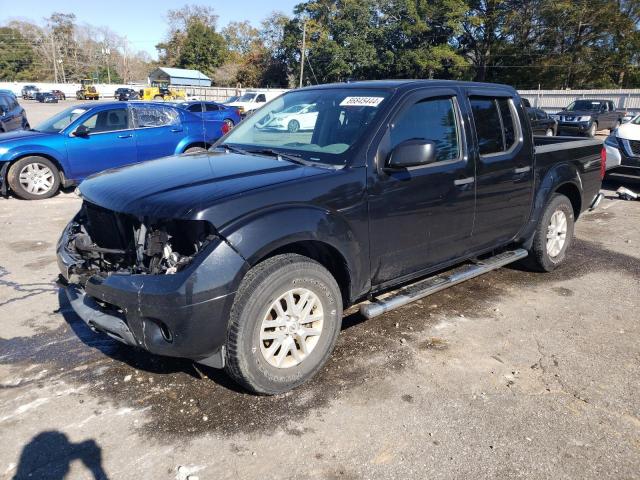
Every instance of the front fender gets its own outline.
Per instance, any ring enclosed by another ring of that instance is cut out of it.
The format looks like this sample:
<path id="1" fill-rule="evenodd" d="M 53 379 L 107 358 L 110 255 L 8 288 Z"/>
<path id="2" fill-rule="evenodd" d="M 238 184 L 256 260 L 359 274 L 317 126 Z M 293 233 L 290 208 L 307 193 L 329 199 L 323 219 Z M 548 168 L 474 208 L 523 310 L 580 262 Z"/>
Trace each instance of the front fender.
<path id="1" fill-rule="evenodd" d="M 555 191 L 562 186 L 566 184 L 572 184 L 579 190 L 581 198 L 583 193 L 582 179 L 578 170 L 575 166 L 571 164 L 564 163 L 555 165 L 544 173 L 541 179 L 537 182 L 538 186 L 529 220 L 519 236 L 519 239 L 525 241 L 525 247 L 529 248 L 536 230 L 539 218 L 543 215 L 544 209 Z"/>
<path id="2" fill-rule="evenodd" d="M 64 174 L 69 171 L 66 152 L 66 148 L 60 149 L 40 144 L 36 145 L 27 144 L 25 145 L 20 145 L 10 149 L 1 159 L 10 162 L 23 157 L 32 155 L 39 156 L 44 156 L 52 159 L 60 165 Z"/>
<path id="3" fill-rule="evenodd" d="M 368 252 L 360 248 L 367 243 L 358 238 L 348 222 L 336 213 L 313 206 L 288 205 L 278 207 L 268 211 L 263 211 L 233 223 L 220 232 L 250 265 L 253 265 L 276 250 L 296 242 L 309 241 L 321 242 L 337 250 L 344 261 L 350 275 L 351 300 L 368 289 Z"/>

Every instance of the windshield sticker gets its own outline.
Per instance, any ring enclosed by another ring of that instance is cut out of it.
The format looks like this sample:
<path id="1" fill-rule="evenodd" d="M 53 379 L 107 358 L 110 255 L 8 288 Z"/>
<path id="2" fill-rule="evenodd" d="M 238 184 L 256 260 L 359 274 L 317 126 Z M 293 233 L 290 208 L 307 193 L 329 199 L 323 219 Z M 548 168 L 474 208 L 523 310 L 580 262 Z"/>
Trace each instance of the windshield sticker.
<path id="1" fill-rule="evenodd" d="M 376 107 L 384 100 L 384 97 L 346 97 L 340 104 L 340 106 Z"/>

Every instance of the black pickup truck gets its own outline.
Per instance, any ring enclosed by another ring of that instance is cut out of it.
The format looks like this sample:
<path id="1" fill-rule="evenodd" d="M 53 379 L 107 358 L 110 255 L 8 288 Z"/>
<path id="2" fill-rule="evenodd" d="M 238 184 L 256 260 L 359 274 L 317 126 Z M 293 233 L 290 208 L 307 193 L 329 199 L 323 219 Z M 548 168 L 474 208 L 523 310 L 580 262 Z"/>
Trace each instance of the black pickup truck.
<path id="1" fill-rule="evenodd" d="M 551 116 L 554 119 L 558 121 L 558 131 L 560 134 L 564 133 L 586 135 L 593 138 L 598 130 L 609 129 L 611 132 L 621 125 L 626 114 L 624 110 L 616 110 L 613 101 L 604 100 L 577 99 L 561 111 Z"/>
<path id="2" fill-rule="evenodd" d="M 82 209 L 64 230 L 57 247 L 61 283 L 74 310 L 90 327 L 122 342 L 161 355 L 188 358 L 205 365 L 224 369 L 245 388 L 266 395 L 293 389 L 314 375 L 329 357 L 341 327 L 343 309 L 358 302 L 368 318 L 519 259 L 547 272 L 562 264 L 572 240 L 575 219 L 598 200 L 604 164 L 599 141 L 533 135 L 518 92 L 508 86 L 444 81 L 370 81 L 312 87 L 292 91 L 270 102 L 205 152 L 161 159 L 97 174 L 80 185 Z M 301 128 L 294 132 L 280 127 L 298 117 Z"/>

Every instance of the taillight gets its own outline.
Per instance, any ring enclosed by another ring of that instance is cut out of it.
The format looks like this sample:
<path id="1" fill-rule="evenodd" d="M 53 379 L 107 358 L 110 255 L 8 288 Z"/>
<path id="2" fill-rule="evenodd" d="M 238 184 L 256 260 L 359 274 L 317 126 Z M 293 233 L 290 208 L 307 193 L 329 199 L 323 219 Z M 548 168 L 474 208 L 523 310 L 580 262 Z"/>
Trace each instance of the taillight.
<path id="1" fill-rule="evenodd" d="M 227 122 L 223 122 L 222 128 L 221 128 L 223 135 L 226 135 L 230 130 L 231 129 L 229 124 Z"/>
<path id="2" fill-rule="evenodd" d="M 600 166 L 600 176 L 601 180 L 603 180 L 605 176 L 606 170 L 606 148 L 602 147 L 600 154 L 601 161 Z"/>

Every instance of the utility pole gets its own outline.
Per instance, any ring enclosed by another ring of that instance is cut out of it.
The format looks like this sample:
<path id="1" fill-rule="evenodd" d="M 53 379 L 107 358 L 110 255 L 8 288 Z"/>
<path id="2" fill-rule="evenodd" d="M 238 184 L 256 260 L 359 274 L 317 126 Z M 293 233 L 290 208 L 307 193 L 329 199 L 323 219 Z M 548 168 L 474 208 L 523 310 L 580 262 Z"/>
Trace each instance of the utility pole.
<path id="1" fill-rule="evenodd" d="M 303 25 L 303 37 L 302 41 L 301 60 L 301 65 L 300 76 L 299 87 L 302 88 L 303 84 L 304 65 L 305 61 L 306 38 L 306 22 L 304 22 Z"/>
<path id="2" fill-rule="evenodd" d="M 58 70 L 57 66 L 56 49 L 54 40 L 54 36 L 53 31 L 50 36 L 51 41 L 52 53 L 52 58 L 54 74 L 54 82 L 58 84 Z"/>
<path id="3" fill-rule="evenodd" d="M 106 63 L 108 79 L 108 83 L 111 84 L 110 68 L 109 64 L 110 48 L 108 47 L 104 47 L 103 45 L 102 49 L 102 53 Z"/>

